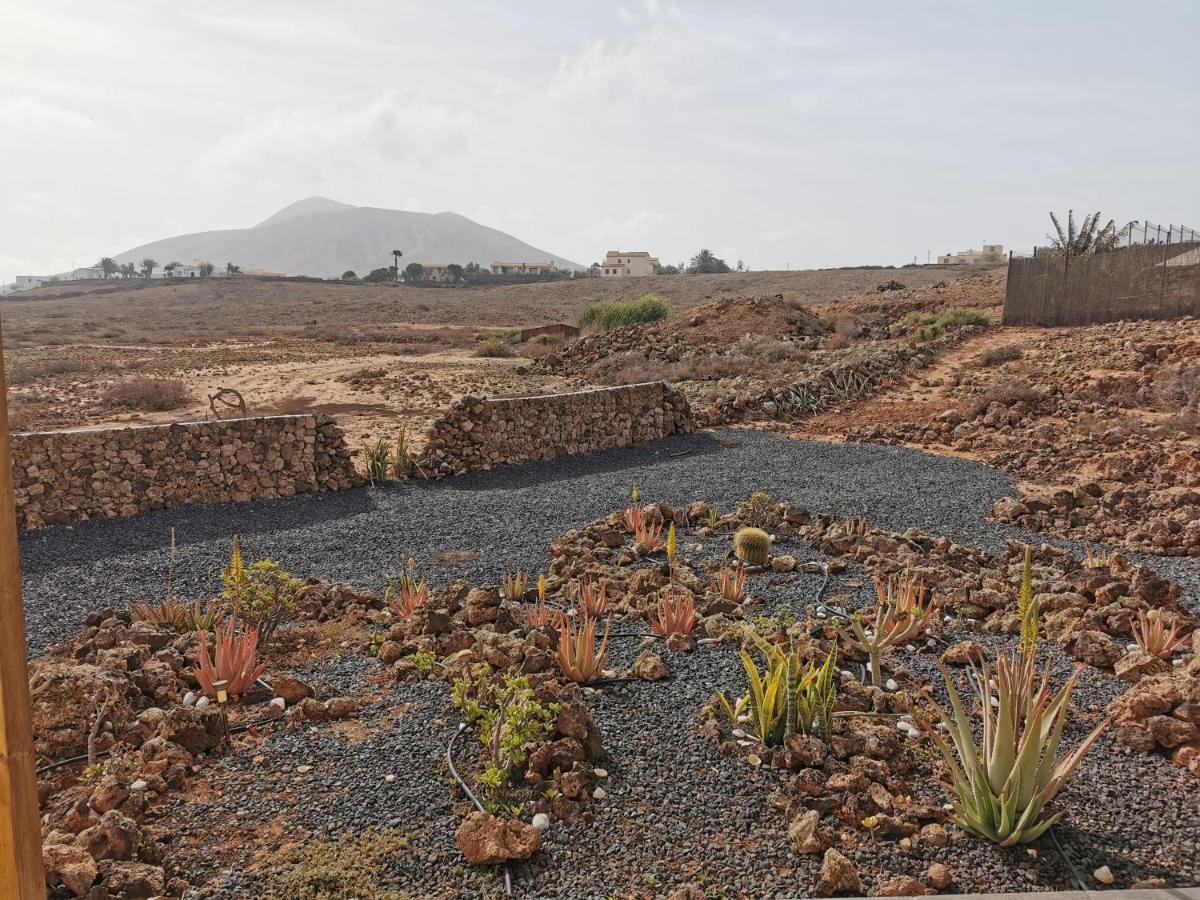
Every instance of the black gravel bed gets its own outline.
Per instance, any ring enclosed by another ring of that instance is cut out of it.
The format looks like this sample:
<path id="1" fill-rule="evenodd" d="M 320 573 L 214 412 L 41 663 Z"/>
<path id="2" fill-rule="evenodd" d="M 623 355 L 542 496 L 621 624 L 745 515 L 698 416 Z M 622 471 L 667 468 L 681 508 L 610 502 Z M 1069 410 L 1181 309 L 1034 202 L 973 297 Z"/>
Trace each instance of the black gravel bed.
<path id="1" fill-rule="evenodd" d="M 170 529 L 177 537 L 176 591 L 179 595 L 202 594 L 228 560 L 231 534 L 240 534 L 246 558 L 273 557 L 299 576 L 342 580 L 366 588 L 378 588 L 411 557 L 439 583 L 459 576 L 475 583 L 495 581 L 501 568 L 544 568 L 549 542 L 567 530 L 626 505 L 634 481 L 644 497 L 680 503 L 704 499 L 727 509 L 759 489 L 816 512 L 867 518 L 872 524 L 897 530 L 913 526 L 969 544 L 1000 550 L 1006 537 L 1042 540 L 1017 528 L 987 521 L 995 499 L 1016 493 L 1010 475 L 978 463 L 898 447 L 795 441 L 753 430 L 727 429 L 667 439 L 644 449 L 613 450 L 479 472 L 434 483 L 400 483 L 328 494 L 157 511 L 125 519 L 100 520 L 28 533 L 21 540 L 28 642 L 33 654 L 74 633 L 85 613 L 164 593 Z M 1151 559 L 1153 565 L 1184 586 L 1188 603 L 1200 611 L 1200 559 Z M 459 565 L 438 565 L 435 558 L 446 550 L 468 550 L 479 556 Z"/>
<path id="2" fill-rule="evenodd" d="M 717 689 L 740 694 L 746 683 L 732 644 L 705 645 L 690 654 L 670 654 L 661 642 L 635 636 L 612 640 L 610 666 L 621 671 L 646 647 L 663 655 L 672 678 L 658 683 L 633 682 L 584 691 L 604 739 L 605 797 L 594 805 L 594 822 L 552 825 L 535 859 L 512 867 L 517 897 L 663 896 L 673 885 L 694 882 L 714 896 L 791 897 L 810 895 L 817 882 L 821 856 L 798 856 L 787 841 L 787 818 L 766 801 L 771 792 L 787 782 L 788 773 L 722 757 L 715 746 L 697 733 L 697 712 Z M 455 845 L 457 794 L 443 759 L 458 720 L 444 684 L 424 682 L 381 689 L 386 700 L 362 709 L 361 719 L 382 729 L 364 741 L 341 737 L 326 724 L 269 736 L 262 747 L 219 761 L 218 772 L 254 777 L 212 802 L 179 801 L 168 821 L 180 834 L 202 835 L 208 821 L 262 822 L 285 816 L 286 832 L 278 841 L 350 837 L 367 827 L 401 830 L 412 851 L 389 862 L 382 888 L 434 897 L 499 897 L 504 893 L 499 871 L 465 867 Z M 1013 892 L 1097 887 L 1090 873 L 1104 864 L 1112 868 L 1118 888 L 1155 875 L 1178 887 L 1200 884 L 1200 785 L 1160 755 L 1126 752 L 1106 736 L 1097 743 L 1059 799 L 1069 813 L 1051 832 L 1030 846 L 1002 849 L 972 838 L 940 849 L 921 845 L 906 853 L 887 839 L 846 852 L 856 861 L 868 890 L 890 874 L 923 877 L 931 862 L 949 866 L 955 892 Z M 823 584 L 821 575 L 763 573 L 750 578 L 748 593 L 759 600 L 762 614 L 803 616 Z M 1124 688 L 1114 677 L 1086 668 L 1073 700 L 1074 715 L 1062 747 L 1072 747 L 1093 727 L 1100 709 Z M 193 871 L 197 884 L 208 880 L 205 897 L 258 896 L 264 880 L 241 865 L 207 870 L 199 860 Z M 945 702 L 933 649 L 887 656 L 889 673 L 931 683 Z M 375 661 L 353 657 L 295 672 L 325 679 L 339 688 L 365 685 Z M 870 598 L 871 582 L 860 566 L 831 577 L 824 596 L 854 608 Z M 724 538 L 697 539 L 684 532 L 680 544 L 692 565 L 724 556 Z M 1012 640 L 957 628 L 944 634 L 945 640 L 975 639 L 993 648 L 1012 647 Z M 914 795 L 940 803 L 949 799 L 931 779 L 914 785 Z M 1064 678 L 1073 664 L 1048 643 L 1041 650 Z M 250 833 L 243 852 L 248 856 L 273 846 Z M 644 623 L 620 622 L 614 633 L 647 632 Z M 784 544 L 779 550 L 810 559 L 807 547 Z M 463 746 L 461 769 L 470 769 L 470 748 Z M 304 775 L 294 772 L 299 764 L 314 767 Z"/>

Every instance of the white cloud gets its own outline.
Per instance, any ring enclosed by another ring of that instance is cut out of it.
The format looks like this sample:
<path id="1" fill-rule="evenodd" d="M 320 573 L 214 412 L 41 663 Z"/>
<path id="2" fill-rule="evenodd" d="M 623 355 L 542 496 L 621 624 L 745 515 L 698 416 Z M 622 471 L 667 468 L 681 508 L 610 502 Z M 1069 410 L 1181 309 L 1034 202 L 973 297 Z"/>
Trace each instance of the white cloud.
<path id="1" fill-rule="evenodd" d="M 401 99 L 390 92 L 360 108 L 343 111 L 309 106 L 278 110 L 223 137 L 196 160 L 197 169 L 212 178 L 232 177 L 244 182 L 273 182 L 324 185 L 347 173 L 358 173 L 405 164 L 428 165 L 464 153 L 476 124 L 471 113 L 418 98 Z"/>

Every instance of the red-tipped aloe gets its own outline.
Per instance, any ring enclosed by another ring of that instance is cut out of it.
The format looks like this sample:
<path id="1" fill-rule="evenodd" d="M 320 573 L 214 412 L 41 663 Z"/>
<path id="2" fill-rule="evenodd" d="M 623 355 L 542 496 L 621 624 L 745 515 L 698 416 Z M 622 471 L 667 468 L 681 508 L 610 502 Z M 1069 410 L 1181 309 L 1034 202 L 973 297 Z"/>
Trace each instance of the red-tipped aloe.
<path id="1" fill-rule="evenodd" d="M 839 629 L 845 643 L 869 655 L 872 684 L 882 686 L 881 652 L 891 646 L 913 639 L 924 631 L 936 609 L 936 602 L 925 603 L 925 586 L 912 577 L 902 575 L 888 580 L 886 587 L 876 581 L 878 606 L 868 631 L 857 616 L 850 620 L 851 632 Z"/>
<path id="2" fill-rule="evenodd" d="M 607 581 L 603 580 L 597 581 L 591 578 L 581 579 L 578 585 L 578 592 L 577 596 L 579 611 L 585 617 L 597 618 L 602 615 L 608 610 Z"/>
<path id="3" fill-rule="evenodd" d="M 965 830 L 1006 847 L 1036 840 L 1063 815 L 1063 811 L 1048 812 L 1047 807 L 1108 724 L 1106 718 L 1075 750 L 1057 757 L 1058 748 L 1069 713 L 1070 697 L 1083 666 L 1077 667 L 1060 691 L 1053 693 L 1049 690 L 1050 665 L 1038 681 L 1034 653 L 1025 651 L 1015 658 L 998 655 L 994 672 L 985 659 L 972 666 L 973 685 L 983 713 L 982 746 L 976 747 L 972 726 L 949 672 L 941 666 L 954 714 L 948 714 L 939 706 L 934 707 L 951 736 L 949 742 L 929 722 L 921 721 L 949 767 L 956 799 L 953 805 L 958 822 Z"/>
<path id="4" fill-rule="evenodd" d="M 654 522 L 645 508 L 634 506 L 627 508 L 624 517 L 624 523 L 626 530 L 632 533 L 635 544 L 643 546 L 649 553 L 663 548 L 663 526 L 661 522 Z"/>
<path id="5" fill-rule="evenodd" d="M 711 587 L 726 600 L 735 603 L 741 603 L 744 593 L 744 589 L 747 577 L 745 570 L 739 566 L 724 566 L 710 579 Z"/>
<path id="6" fill-rule="evenodd" d="M 556 624 L 559 631 L 558 663 L 564 675 L 577 683 L 584 684 L 599 679 L 608 660 L 608 643 L 611 620 L 607 618 L 604 636 L 597 651 L 595 640 L 597 624 L 596 618 L 584 617 L 578 623 L 573 617 L 561 616 Z"/>
<path id="7" fill-rule="evenodd" d="M 1160 617 L 1150 620 L 1143 610 L 1139 615 L 1139 621 L 1132 626 L 1132 634 L 1138 647 L 1150 655 L 1163 659 L 1168 659 L 1174 650 L 1184 643 L 1188 634 L 1179 634 L 1180 624 L 1178 620 L 1173 623 L 1168 632 L 1165 621 Z"/>
<path id="8" fill-rule="evenodd" d="M 215 698 L 217 693 L 213 685 L 217 681 L 223 680 L 228 683 L 227 692 L 232 697 L 240 696 L 264 673 L 266 664 L 256 664 L 256 653 L 259 631 L 257 627 L 250 629 L 239 629 L 235 620 L 231 617 L 223 626 L 217 626 L 214 644 L 215 660 L 210 656 L 207 632 L 198 629 L 199 647 L 198 662 L 195 675 L 205 695 Z"/>
<path id="9" fill-rule="evenodd" d="M 663 636 L 675 634 L 691 634 L 696 623 L 694 599 L 687 594 L 668 591 L 660 597 L 656 613 L 650 617 L 650 625 L 653 632 Z"/>
<path id="10" fill-rule="evenodd" d="M 394 583 L 389 583 L 385 591 L 384 600 L 398 618 L 405 619 L 411 616 L 417 608 L 427 605 L 429 593 L 427 580 L 422 577 L 419 581 L 415 575 L 415 561 L 410 557 L 406 571 L 402 571 Z"/>

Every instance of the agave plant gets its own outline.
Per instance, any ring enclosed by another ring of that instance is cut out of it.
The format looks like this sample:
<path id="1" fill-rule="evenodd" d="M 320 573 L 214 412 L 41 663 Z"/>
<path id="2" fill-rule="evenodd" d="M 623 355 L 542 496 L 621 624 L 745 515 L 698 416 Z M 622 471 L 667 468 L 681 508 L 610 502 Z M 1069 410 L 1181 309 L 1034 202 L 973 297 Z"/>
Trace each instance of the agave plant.
<path id="1" fill-rule="evenodd" d="M 256 664 L 256 656 L 259 628 L 240 628 L 235 619 L 230 617 L 224 625 L 217 628 L 214 643 L 215 659 L 210 655 L 207 632 L 198 629 L 199 651 L 195 676 L 206 696 L 216 698 L 215 681 L 226 681 L 228 696 L 237 697 L 244 693 L 264 672 L 266 664 Z"/>
<path id="2" fill-rule="evenodd" d="M 650 625 L 653 632 L 663 636 L 675 634 L 690 634 L 694 629 L 696 621 L 694 600 L 690 594 L 680 593 L 667 590 L 659 599 L 656 613 L 650 617 Z"/>
<path id="3" fill-rule="evenodd" d="M 911 577 L 902 575 L 888 580 L 886 586 L 876 581 L 877 608 L 869 629 L 863 626 L 861 616 L 852 617 L 849 621 L 851 632 L 839 628 L 839 632 L 845 643 L 869 655 L 872 682 L 876 686 L 882 686 L 881 654 L 887 648 L 910 640 L 924 631 L 937 608 L 933 601 L 926 604 L 924 584 Z"/>
<path id="4" fill-rule="evenodd" d="M 1180 622 L 1176 620 L 1168 631 L 1164 620 L 1157 616 L 1151 621 L 1145 611 L 1141 611 L 1137 622 L 1131 627 L 1133 637 L 1138 647 L 1150 655 L 1164 660 L 1169 658 L 1175 649 L 1182 645 L 1187 638 L 1186 633 L 1180 634 Z"/>
<path id="5" fill-rule="evenodd" d="M 769 643 L 752 633 L 756 644 L 765 657 L 767 667 L 761 673 L 748 651 L 742 650 L 739 655 L 748 678 L 749 692 L 732 704 L 723 691 L 716 694 L 731 723 L 738 724 L 746 714 L 750 729 L 767 746 L 781 745 L 789 734 L 817 735 L 827 740 L 831 734 L 833 707 L 836 696 L 836 645 L 832 646 L 822 665 L 818 667 L 806 663 L 792 645 L 786 652 L 780 645 Z"/>
<path id="6" fill-rule="evenodd" d="M 949 741 L 928 721 L 918 720 L 949 766 L 955 798 L 953 805 L 958 823 L 967 831 L 1006 847 L 1036 840 L 1062 816 L 1063 811 L 1051 812 L 1046 809 L 1110 721 L 1106 719 L 1074 750 L 1057 758 L 1059 744 L 1069 713 L 1070 697 L 1083 666 L 1079 665 L 1057 693 L 1049 691 L 1050 664 L 1038 682 L 1035 653 L 1023 651 L 1013 659 L 999 654 L 994 672 L 985 659 L 972 666 L 973 685 L 983 715 L 982 746 L 976 746 L 973 730 L 950 673 L 941 665 L 952 708 L 952 716 L 935 704 L 936 715 L 949 734 Z"/>
<path id="7" fill-rule="evenodd" d="M 734 603 L 741 603 L 744 593 L 744 589 L 747 577 L 745 570 L 739 566 L 724 566 L 711 578 L 710 583 L 713 590 L 720 594 L 722 598 Z"/>
<path id="8" fill-rule="evenodd" d="M 583 684 L 597 680 L 603 672 L 608 659 L 608 643 L 611 618 L 606 619 L 605 632 L 598 650 L 596 644 L 597 619 L 592 617 L 576 617 L 560 616 L 556 624 L 559 634 L 558 664 L 564 675 L 576 683 Z"/>
<path id="9" fill-rule="evenodd" d="M 624 523 L 626 530 L 632 533 L 635 544 L 640 545 L 651 551 L 662 549 L 664 545 L 662 536 L 663 527 L 661 522 L 653 522 L 645 508 L 632 506 L 625 511 L 624 518 Z"/>
<path id="10" fill-rule="evenodd" d="M 528 572 L 518 569 L 513 573 L 503 572 L 501 578 L 501 593 L 504 598 L 513 602 L 519 602 L 523 600 L 528 588 Z"/>
<path id="11" fill-rule="evenodd" d="M 133 621 L 148 622 L 155 625 L 166 626 L 180 630 L 189 629 L 192 623 L 191 610 L 187 604 L 167 596 L 156 604 L 146 601 L 136 601 L 131 604 L 131 613 Z"/>
<path id="12" fill-rule="evenodd" d="M 395 581 L 390 582 L 385 591 L 384 599 L 396 616 L 402 619 L 408 618 L 419 607 L 428 605 L 428 585 L 425 578 L 417 579 L 415 573 L 415 561 L 410 557 L 406 570 L 402 571 Z"/>
<path id="13" fill-rule="evenodd" d="M 607 580 L 582 579 L 578 584 L 577 602 L 581 614 L 586 617 L 597 618 L 608 610 Z"/>

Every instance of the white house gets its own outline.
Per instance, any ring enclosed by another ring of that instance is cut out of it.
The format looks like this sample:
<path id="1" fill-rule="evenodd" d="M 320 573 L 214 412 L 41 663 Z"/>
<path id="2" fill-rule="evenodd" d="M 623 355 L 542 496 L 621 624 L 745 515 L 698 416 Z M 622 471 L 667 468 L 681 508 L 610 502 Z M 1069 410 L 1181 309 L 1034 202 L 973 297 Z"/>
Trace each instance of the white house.
<path id="1" fill-rule="evenodd" d="M 35 288 L 43 284 L 47 281 L 47 277 L 41 276 L 17 275 L 15 281 L 15 285 L 14 290 L 25 290 Z"/>
<path id="2" fill-rule="evenodd" d="M 984 243 L 981 250 L 968 249 L 954 254 L 942 255 L 938 257 L 938 265 L 996 264 L 1004 262 L 1006 258 L 1002 245 Z"/>
<path id="3" fill-rule="evenodd" d="M 497 262 L 492 263 L 491 268 L 492 274 L 511 275 L 541 275 L 554 273 L 558 270 L 553 261 L 543 262 Z"/>
<path id="4" fill-rule="evenodd" d="M 659 260 L 644 251 L 626 251 L 614 250 L 607 253 L 604 261 L 599 264 L 600 276 L 607 277 L 643 276 L 654 274 L 659 266 Z"/>
<path id="5" fill-rule="evenodd" d="M 200 277 L 200 270 L 198 266 L 185 264 L 179 266 L 168 272 L 165 267 L 155 272 L 155 276 L 165 278 L 196 278 Z"/>
<path id="6" fill-rule="evenodd" d="M 455 277 L 449 270 L 450 263 L 421 263 L 423 271 L 422 278 L 427 281 L 442 283 L 454 283 Z"/>

